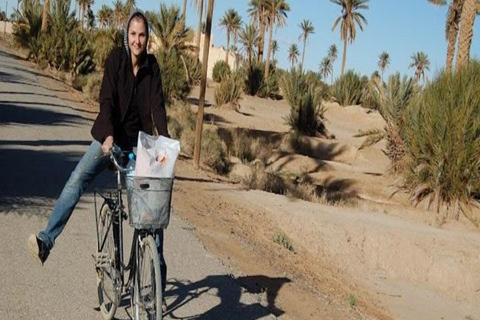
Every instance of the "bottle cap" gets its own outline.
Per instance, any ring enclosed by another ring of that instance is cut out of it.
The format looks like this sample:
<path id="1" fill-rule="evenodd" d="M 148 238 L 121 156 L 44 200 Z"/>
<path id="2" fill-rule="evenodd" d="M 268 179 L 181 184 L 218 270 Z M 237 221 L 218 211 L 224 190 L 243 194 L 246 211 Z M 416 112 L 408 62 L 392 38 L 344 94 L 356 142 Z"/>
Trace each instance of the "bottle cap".
<path id="1" fill-rule="evenodd" d="M 134 160 L 135 156 L 133 152 L 129 153 L 128 157 L 129 157 L 130 160 Z"/>

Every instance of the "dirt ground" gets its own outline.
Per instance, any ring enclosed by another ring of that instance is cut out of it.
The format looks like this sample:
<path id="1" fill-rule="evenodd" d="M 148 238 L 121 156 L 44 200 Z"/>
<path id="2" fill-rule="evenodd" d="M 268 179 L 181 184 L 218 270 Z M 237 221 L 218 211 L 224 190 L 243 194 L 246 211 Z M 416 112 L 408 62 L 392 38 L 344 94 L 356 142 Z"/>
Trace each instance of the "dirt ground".
<path id="1" fill-rule="evenodd" d="M 259 275 L 256 281 L 240 284 L 249 292 L 263 292 L 268 305 L 275 315 L 297 319 L 480 319 L 480 254 L 480 232 L 466 219 L 439 223 L 438 215 L 409 205 L 407 194 L 401 192 L 391 195 L 399 188 L 400 178 L 388 172 L 388 160 L 382 152 L 382 144 L 358 151 L 363 139 L 352 137 L 360 130 L 382 128 L 384 123 L 379 114 L 357 106 L 341 107 L 334 103 L 327 105 L 326 126 L 335 139 L 312 138 L 311 142 L 319 153 L 314 157 L 291 154 L 273 154 L 268 169 L 294 173 L 308 172 L 318 183 L 334 185 L 354 200 L 349 206 L 329 206 L 297 200 L 260 191 L 249 190 L 207 170 L 195 170 L 191 159 L 184 157 L 178 162 L 174 205 L 195 228 L 198 236 L 208 250 L 218 256 L 237 273 L 248 275 Z M 208 124 L 226 128 L 238 127 L 262 132 L 265 136 L 287 133 L 289 129 L 282 118 L 290 112 L 286 101 L 275 101 L 246 96 L 241 101 L 239 111 L 210 107 L 205 109 Z M 71 107 L 89 111 L 94 119 L 98 107 L 79 92 L 69 88 L 68 92 L 58 91 L 58 97 L 71 102 Z M 273 242 L 273 235 L 279 232 L 286 234 L 291 240 L 293 252 Z M 47 85 L 52 88 L 66 88 L 60 78 L 51 74 Z M 207 90 L 207 101 L 213 103 L 213 87 Z M 198 96 L 198 87 L 190 95 L 192 103 Z"/>

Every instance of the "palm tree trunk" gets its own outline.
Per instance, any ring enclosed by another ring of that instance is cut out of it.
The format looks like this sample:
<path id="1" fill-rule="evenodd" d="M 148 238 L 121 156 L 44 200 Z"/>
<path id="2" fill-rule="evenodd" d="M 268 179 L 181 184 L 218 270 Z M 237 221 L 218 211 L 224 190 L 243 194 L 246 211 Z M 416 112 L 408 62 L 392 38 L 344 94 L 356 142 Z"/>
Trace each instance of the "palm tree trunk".
<path id="1" fill-rule="evenodd" d="M 305 54 L 306 44 L 306 38 L 305 36 L 303 46 L 302 59 L 299 70 L 300 70 L 300 73 L 304 72 L 303 71 L 304 58 Z"/>
<path id="2" fill-rule="evenodd" d="M 209 0 L 208 5 L 206 25 L 206 33 L 204 43 L 204 47 L 202 61 L 202 68 L 201 83 L 198 109 L 196 123 L 196 132 L 194 152 L 194 163 L 197 170 L 199 167 L 200 158 L 201 142 L 203 126 L 203 119 L 205 98 L 207 77 L 208 63 L 211 32 L 212 19 L 214 6 L 214 0 Z M 203 0 L 202 1 L 202 12 L 203 10 Z"/>
<path id="3" fill-rule="evenodd" d="M 227 40 L 226 55 L 226 62 L 228 66 L 229 56 L 229 49 L 230 37 L 230 33 L 227 29 Z"/>
<path id="4" fill-rule="evenodd" d="M 267 54 L 266 61 L 265 71 L 264 78 L 265 80 L 268 79 L 269 75 L 270 61 L 271 49 L 273 37 L 273 19 L 270 20 L 269 31 L 269 37 Z"/>
<path id="5" fill-rule="evenodd" d="M 477 10 L 477 0 L 465 0 L 461 16 L 461 25 L 458 46 L 457 55 L 456 70 L 458 71 L 464 65 L 469 61 L 470 49 L 473 36 L 473 27 Z"/>
<path id="6" fill-rule="evenodd" d="M 50 0 L 45 0 L 43 6 L 42 23 L 41 30 L 43 34 L 46 30 L 48 26 L 48 15 L 50 4 Z"/>
<path id="7" fill-rule="evenodd" d="M 344 48 L 343 52 L 342 65 L 341 76 L 343 76 L 345 68 L 346 63 L 347 49 L 347 39 L 344 39 Z"/>
<path id="8" fill-rule="evenodd" d="M 199 4 L 199 16 L 198 31 L 198 35 L 196 41 L 196 46 L 197 48 L 196 55 L 197 61 L 199 57 L 200 45 L 200 41 L 202 33 L 202 28 L 203 10 L 203 0 L 200 0 Z"/>
<path id="9" fill-rule="evenodd" d="M 266 24 L 265 18 L 262 18 L 260 22 L 260 32 L 259 36 L 260 36 L 258 44 L 258 53 L 257 62 L 259 62 L 259 63 L 263 61 L 264 43 L 265 34 Z M 263 12 L 262 15 L 263 17 Z"/>
<path id="10" fill-rule="evenodd" d="M 186 21 L 186 14 L 187 0 L 184 0 L 183 7 L 183 17 Z"/>

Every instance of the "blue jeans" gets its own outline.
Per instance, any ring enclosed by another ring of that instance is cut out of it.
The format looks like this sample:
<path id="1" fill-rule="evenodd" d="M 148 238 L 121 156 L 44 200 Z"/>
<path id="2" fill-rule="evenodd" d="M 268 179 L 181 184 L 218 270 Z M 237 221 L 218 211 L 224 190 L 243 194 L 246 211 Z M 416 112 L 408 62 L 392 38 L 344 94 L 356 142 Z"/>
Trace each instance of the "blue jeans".
<path id="1" fill-rule="evenodd" d="M 63 189 L 49 219 L 46 229 L 40 232 L 37 236 L 46 246 L 50 250 L 54 247 L 55 241 L 65 227 L 71 215 L 81 196 L 85 190 L 101 172 L 108 168 L 110 161 L 109 157 L 103 156 L 102 146 L 98 141 L 94 140 L 89 147 L 87 151 L 77 165 Z M 156 241 L 160 259 L 163 289 L 165 289 L 167 267 L 163 255 L 163 229 L 157 231 Z"/>

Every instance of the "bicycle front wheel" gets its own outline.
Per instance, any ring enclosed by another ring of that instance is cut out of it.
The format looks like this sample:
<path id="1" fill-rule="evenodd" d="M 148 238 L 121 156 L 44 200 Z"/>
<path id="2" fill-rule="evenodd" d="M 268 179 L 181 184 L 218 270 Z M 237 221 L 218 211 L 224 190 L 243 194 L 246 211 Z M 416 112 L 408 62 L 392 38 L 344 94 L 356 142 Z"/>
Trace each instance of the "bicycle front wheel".
<path id="1" fill-rule="evenodd" d="M 159 258 L 156 244 L 152 235 L 148 235 L 137 242 L 136 268 L 134 290 L 135 316 L 136 320 L 144 319 L 153 320 L 163 320 L 162 305 L 162 284 Z"/>
<path id="2" fill-rule="evenodd" d="M 97 276 L 97 288 L 100 310 L 104 319 L 109 320 L 113 319 L 117 308 L 120 302 L 120 292 L 121 288 L 119 272 L 115 263 L 115 259 L 114 226 L 113 215 L 110 209 L 106 203 L 104 203 L 100 210 L 97 229 L 99 237 L 98 242 L 98 249 L 96 262 Z"/>

